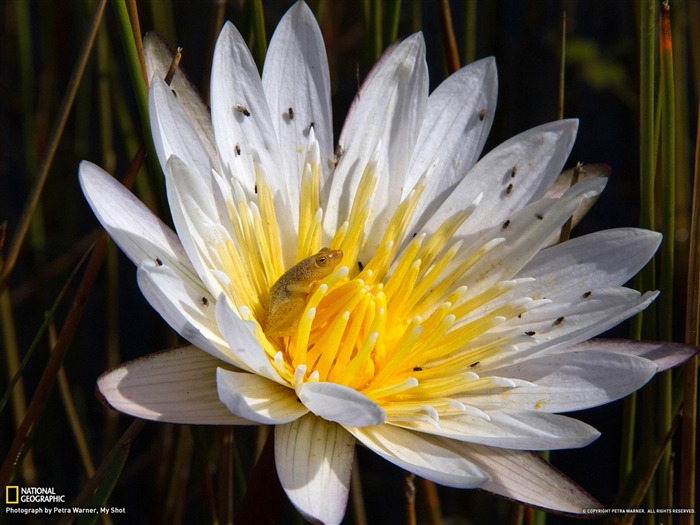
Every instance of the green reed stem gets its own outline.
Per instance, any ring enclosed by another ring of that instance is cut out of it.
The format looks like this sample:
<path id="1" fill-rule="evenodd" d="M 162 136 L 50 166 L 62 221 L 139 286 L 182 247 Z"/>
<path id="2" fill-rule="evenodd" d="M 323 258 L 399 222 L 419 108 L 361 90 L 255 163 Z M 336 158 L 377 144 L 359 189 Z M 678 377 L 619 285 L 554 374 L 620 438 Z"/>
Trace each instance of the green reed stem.
<path id="1" fill-rule="evenodd" d="M 463 51 L 464 64 L 468 64 L 476 60 L 477 18 L 477 7 L 476 0 L 466 0 L 465 5 L 465 14 L 464 23 L 465 33 Z"/>
<path id="2" fill-rule="evenodd" d="M 640 227 L 654 230 L 654 212 L 655 206 L 654 191 L 656 142 L 655 138 L 654 113 L 655 79 L 656 11 L 656 0 L 643 0 L 640 5 L 640 85 L 640 133 L 639 137 L 640 153 Z M 637 394 L 633 394 L 625 399 L 623 421 L 619 473 L 619 485 L 623 485 L 633 466 L 635 425 L 637 402 Z M 653 331 L 655 310 L 651 308 L 635 317 L 632 323 L 632 337 L 638 339 Z M 654 265 L 653 261 L 635 278 L 635 286 L 641 290 L 655 290 Z"/>
<path id="3" fill-rule="evenodd" d="M 254 0 L 252 3 L 252 24 L 253 46 L 252 52 L 255 60 L 259 68 L 261 68 L 266 56 L 267 46 L 267 40 L 264 21 L 264 12 L 262 2 L 262 0 Z"/>
<path id="4" fill-rule="evenodd" d="M 450 74 L 455 72 L 460 69 L 460 59 L 455 36 L 449 0 L 439 0 L 438 4 L 438 8 L 443 47 L 447 67 Z"/>
<path id="5" fill-rule="evenodd" d="M 164 39 L 169 45 L 175 47 L 178 45 L 175 27 L 175 19 L 173 7 L 171 0 L 150 0 L 150 10 L 154 28 Z"/>
<path id="6" fill-rule="evenodd" d="M 681 443 L 681 450 L 680 454 L 683 459 L 681 463 L 679 504 L 679 508 L 695 508 L 697 449 L 697 406 L 698 384 L 698 356 L 696 355 L 684 365 L 684 383 Z M 689 250 L 687 295 L 684 342 L 688 344 L 698 345 L 698 327 L 700 323 L 700 106 L 697 117 L 692 208 L 689 224 Z M 690 525 L 694 523 L 694 515 L 680 516 L 681 525 Z"/>
<path id="7" fill-rule="evenodd" d="M 660 29 L 659 54 L 662 89 L 661 108 L 662 115 L 661 136 L 661 161 L 663 177 L 663 185 L 662 208 L 664 241 L 661 247 L 661 288 L 663 292 L 659 299 L 660 335 L 663 340 L 671 341 L 673 337 L 673 304 L 675 217 L 675 180 L 676 176 L 675 155 L 675 99 L 672 42 L 669 4 L 664 1 L 659 19 Z M 658 409 L 659 426 L 658 431 L 661 437 L 666 434 L 671 425 L 673 417 L 671 410 L 672 382 L 671 371 L 660 374 Z M 669 470 L 671 466 L 671 450 L 668 446 L 664 451 L 659 465 L 658 478 L 658 503 L 661 508 L 671 508 L 669 477 Z"/>
<path id="8" fill-rule="evenodd" d="M 561 31 L 561 36 L 559 74 L 558 104 L 557 111 L 557 119 L 564 119 L 565 82 L 566 51 L 566 11 L 562 10 Z"/>
<path id="9" fill-rule="evenodd" d="M 383 31 L 382 0 L 371 0 L 370 25 L 370 39 L 371 43 L 372 59 L 375 60 L 383 53 Z"/>
<path id="10" fill-rule="evenodd" d="M 385 47 L 387 47 L 397 40 L 402 1 L 400 0 L 389 0 L 387 3 L 387 11 L 388 15 L 386 19 L 386 28 L 385 32 L 386 36 L 385 41 Z"/>
<path id="11" fill-rule="evenodd" d="M 136 100 L 144 135 L 150 136 L 149 129 L 150 131 L 148 108 L 148 90 L 141 67 L 141 59 L 139 56 L 128 11 L 125 0 L 114 0 L 113 5 L 127 66 Z"/>

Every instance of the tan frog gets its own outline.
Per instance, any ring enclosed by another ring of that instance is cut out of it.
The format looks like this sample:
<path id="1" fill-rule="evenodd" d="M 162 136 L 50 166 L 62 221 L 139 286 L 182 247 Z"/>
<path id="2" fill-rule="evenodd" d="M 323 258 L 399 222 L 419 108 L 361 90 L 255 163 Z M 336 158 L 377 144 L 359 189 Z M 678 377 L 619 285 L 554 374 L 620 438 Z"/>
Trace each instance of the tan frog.
<path id="1" fill-rule="evenodd" d="M 269 306 L 265 321 L 264 332 L 267 336 L 279 337 L 290 336 L 295 332 L 300 318 L 305 308 L 308 296 L 319 281 L 331 274 L 343 258 L 343 251 L 326 248 L 322 248 L 318 253 L 304 259 L 285 272 L 271 287 L 269 295 Z"/>

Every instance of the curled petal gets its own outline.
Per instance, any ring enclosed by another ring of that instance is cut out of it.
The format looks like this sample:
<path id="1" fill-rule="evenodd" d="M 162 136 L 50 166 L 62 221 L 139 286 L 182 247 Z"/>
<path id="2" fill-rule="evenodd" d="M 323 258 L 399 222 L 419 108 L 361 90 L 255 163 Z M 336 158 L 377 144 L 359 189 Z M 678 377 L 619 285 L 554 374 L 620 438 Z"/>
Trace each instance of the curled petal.
<path id="1" fill-rule="evenodd" d="M 309 521 L 332 525 L 342 522 L 347 502 L 354 451 L 354 438 L 340 426 L 312 415 L 308 415 L 288 424 L 275 427 L 275 454 L 277 469 L 280 481 L 291 502 Z"/>
<path id="2" fill-rule="evenodd" d="M 123 186 L 106 172 L 96 165 L 87 161 L 82 161 L 79 170 L 79 179 L 83 192 L 95 214 L 108 233 L 136 266 L 145 260 L 166 263 L 188 280 L 197 281 L 197 277 L 179 239 L 172 230 L 153 214 L 148 208 Z"/>
<path id="3" fill-rule="evenodd" d="M 442 443 L 468 458 L 490 475 L 491 479 L 481 487 L 482 489 L 507 498 L 545 509 L 572 514 L 583 514 L 586 509 L 603 508 L 601 504 L 580 487 L 536 454 L 529 452 L 490 447 L 455 441 L 442 438 L 436 438 Z"/>
<path id="4" fill-rule="evenodd" d="M 353 427 L 359 427 L 382 424 L 386 418 L 384 411 L 373 401 L 354 389 L 333 383 L 323 382 L 306 382 L 297 388 L 298 395 L 303 404 L 315 414 L 327 420 Z"/>
<path id="5" fill-rule="evenodd" d="M 489 480 L 489 476 L 472 462 L 445 446 L 434 437 L 406 430 L 390 425 L 348 429 L 359 441 L 372 450 L 389 461 L 415 474 L 440 484 L 458 488 L 475 488 L 483 486 Z"/>
<path id="6" fill-rule="evenodd" d="M 219 368 L 216 373 L 218 394 L 222 403 L 233 413 L 243 418 L 262 424 L 280 424 L 295 420 L 307 413 L 307 409 L 297 400 L 293 390 L 254 374 L 235 372 Z"/>
<path id="7" fill-rule="evenodd" d="M 231 413 L 217 396 L 216 371 L 222 362 L 193 346 L 189 345 L 157 353 L 124 363 L 100 376 L 97 383 L 99 391 L 107 403 L 116 410 L 140 418 L 173 423 L 227 425 L 254 424 L 251 420 L 244 419 Z"/>
<path id="8" fill-rule="evenodd" d="M 403 427 L 458 440 L 498 447 L 520 450 L 551 450 L 582 447 L 587 445 L 601 435 L 596 429 L 575 419 L 531 410 L 500 410 L 487 410 L 488 419 L 467 415 L 455 417 L 448 416 L 440 419 L 439 425 L 435 426 L 418 420 L 401 424 Z M 460 401 L 472 402 L 468 396 Z"/>
<path id="9" fill-rule="evenodd" d="M 631 355 L 627 355 L 600 350 L 593 347 L 586 348 L 590 343 L 585 343 L 570 348 L 564 353 L 526 360 L 518 364 L 491 370 L 484 374 L 518 378 L 531 382 L 532 386 L 523 386 L 503 392 L 485 392 L 472 395 L 467 401 L 485 409 L 514 408 L 552 412 L 564 412 L 584 409 L 608 403 L 625 396 L 638 389 L 649 381 L 656 371 L 656 366 L 652 361 Z M 599 343 L 601 348 L 605 348 L 605 343 Z"/>

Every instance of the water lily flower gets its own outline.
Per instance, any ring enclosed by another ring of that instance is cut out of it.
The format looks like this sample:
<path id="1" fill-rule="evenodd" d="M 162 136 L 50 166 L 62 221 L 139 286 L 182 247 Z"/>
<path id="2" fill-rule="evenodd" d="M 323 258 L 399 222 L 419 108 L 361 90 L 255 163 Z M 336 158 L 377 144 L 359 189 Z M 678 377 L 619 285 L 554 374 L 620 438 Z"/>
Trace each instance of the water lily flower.
<path id="1" fill-rule="evenodd" d="M 371 72 L 354 101 L 334 151 L 329 74 L 321 32 L 308 6 L 298 1 L 284 17 L 273 35 L 261 78 L 243 38 L 232 24 L 226 23 L 216 43 L 211 80 L 211 113 L 180 71 L 166 85 L 167 55 L 156 39 L 147 40 L 150 120 L 176 234 L 106 172 L 86 161 L 80 165 L 80 184 L 96 216 L 138 269 L 138 283 L 148 301 L 189 344 L 121 365 L 99 378 L 99 390 L 113 408 L 140 418 L 187 424 L 274 425 L 276 465 L 281 484 L 297 509 L 310 520 L 337 524 L 345 514 L 355 444 L 360 443 L 401 468 L 445 486 L 482 489 L 537 506 L 575 513 L 600 504 L 530 451 L 586 446 L 600 434 L 593 427 L 559 413 L 596 406 L 625 396 L 647 382 L 658 368 L 653 361 L 636 355 L 642 347 L 629 343 L 587 341 L 650 305 L 657 292 L 641 293 L 621 286 L 645 265 L 660 244 L 659 233 L 628 228 L 603 231 L 556 244 L 561 228 L 578 207 L 604 190 L 605 178 L 593 177 L 556 194 L 549 194 L 568 156 L 577 132 L 577 120 L 560 120 L 523 132 L 480 157 L 496 106 L 497 79 L 494 59 L 482 59 L 454 73 L 429 95 L 423 36 L 417 33 L 388 50 Z"/>

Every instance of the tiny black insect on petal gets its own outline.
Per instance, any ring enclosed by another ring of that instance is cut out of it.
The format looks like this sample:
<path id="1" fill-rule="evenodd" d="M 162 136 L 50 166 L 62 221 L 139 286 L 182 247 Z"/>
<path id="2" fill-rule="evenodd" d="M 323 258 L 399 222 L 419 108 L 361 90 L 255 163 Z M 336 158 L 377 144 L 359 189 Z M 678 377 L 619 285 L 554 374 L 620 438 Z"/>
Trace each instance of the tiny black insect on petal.
<path id="1" fill-rule="evenodd" d="M 510 195 L 512 192 L 513 188 L 513 184 L 511 182 L 506 188 L 505 193 L 506 195 Z"/>
<path id="2" fill-rule="evenodd" d="M 592 294 L 592 292 L 591 291 L 587 291 L 582 295 L 582 299 L 588 299 Z"/>
<path id="3" fill-rule="evenodd" d="M 502 225 L 501 229 L 502 231 L 507 229 L 511 223 L 511 221 L 510 220 L 506 220 Z"/>
<path id="4" fill-rule="evenodd" d="M 156 266 L 162 266 L 163 264 L 162 260 L 156 256 L 155 261 Z"/>
<path id="5" fill-rule="evenodd" d="M 553 322 L 553 326 L 558 326 L 562 324 L 565 318 L 566 317 L 562 316 L 558 318 Z"/>
<path id="6" fill-rule="evenodd" d="M 421 367 L 417 366 L 413 368 L 413 371 L 421 371 L 424 369 Z"/>
<path id="7" fill-rule="evenodd" d="M 209 305 L 209 302 L 207 298 L 203 296 L 201 298 L 201 302 L 204 307 L 205 305 L 205 307 Z"/>
<path id="8" fill-rule="evenodd" d="M 540 213 L 536 213 L 535 215 L 538 220 L 542 220 L 544 219 L 544 215 Z"/>
<path id="9" fill-rule="evenodd" d="M 535 333 L 537 332 L 530 330 L 532 331 L 526 331 L 525 334 L 526 335 L 531 337 L 537 334 Z"/>
<path id="10" fill-rule="evenodd" d="M 250 117 L 250 112 L 246 106 L 241 104 L 237 104 L 235 107 L 236 111 L 237 111 L 247 117 Z"/>
<path id="11" fill-rule="evenodd" d="M 479 116 L 479 120 L 482 121 L 486 118 L 487 114 L 487 112 L 486 108 L 481 108 L 478 115 Z"/>

